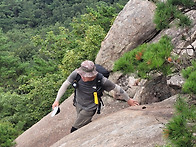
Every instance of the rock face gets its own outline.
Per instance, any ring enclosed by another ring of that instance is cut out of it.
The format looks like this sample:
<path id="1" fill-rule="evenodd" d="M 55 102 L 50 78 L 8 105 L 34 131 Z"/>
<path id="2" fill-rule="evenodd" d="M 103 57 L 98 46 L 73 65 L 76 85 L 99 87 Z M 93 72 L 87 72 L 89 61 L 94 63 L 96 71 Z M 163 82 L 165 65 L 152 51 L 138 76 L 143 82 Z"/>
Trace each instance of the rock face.
<path id="1" fill-rule="evenodd" d="M 113 24 L 107 35 L 101 45 L 101 48 L 98 54 L 96 59 L 96 63 L 103 65 L 109 70 L 112 70 L 113 65 L 115 60 L 117 60 L 124 53 L 130 50 L 131 50 L 143 42 L 150 36 L 157 32 L 155 30 L 155 25 L 153 22 L 153 16 L 155 8 L 155 4 L 149 1 L 139 0 L 130 0 L 119 14 Z"/>
<path id="2" fill-rule="evenodd" d="M 164 127 L 164 123 L 166 123 L 171 117 L 173 113 L 173 105 L 176 99 L 176 96 L 159 103 L 147 105 L 145 107 L 141 105 L 140 106 L 130 107 L 117 112 L 94 121 L 73 133 L 66 136 L 56 143 L 50 147 L 71 147 L 69 146 L 78 147 L 101 147 L 105 146 L 110 147 L 141 147 L 146 146 L 153 147 L 157 145 L 162 145 L 165 143 L 162 132 Z"/>
<path id="3" fill-rule="evenodd" d="M 133 82 L 134 81 L 133 77 L 132 77 L 128 75 L 123 75 L 121 74 L 115 82 L 122 86 L 124 90 L 128 93 L 130 97 L 132 97 L 142 104 L 157 102 L 167 98 L 177 93 L 182 87 L 183 82 L 184 84 L 184 80 L 181 75 L 180 77 L 181 74 L 177 72 L 176 74 L 170 77 L 167 77 L 167 81 L 160 78 L 155 80 L 149 81 L 147 83 L 141 84 L 138 86 L 129 85 L 129 82 L 131 78 Z M 162 31 L 148 43 L 153 43 L 158 42 L 160 38 L 164 35 L 167 35 L 172 38 L 172 43 L 174 46 L 173 54 L 175 55 L 179 54 L 179 58 L 182 62 L 182 66 L 186 66 L 191 63 L 184 56 L 184 54 L 188 54 L 190 59 L 191 58 L 195 58 L 196 56 L 196 52 L 194 51 L 196 48 L 196 13 L 195 9 L 190 11 L 185 14 L 191 19 L 192 23 L 192 27 L 189 29 L 184 28 L 184 29 L 175 27 L 174 22 L 171 23 L 172 28 L 166 29 Z M 126 47 L 122 50 L 126 52 L 127 52 Z M 105 65 L 105 63 L 103 62 L 99 64 Z M 121 42 L 123 42 L 123 40 L 121 37 Z M 99 53 L 103 52 L 101 49 Z M 108 52 L 109 55 L 112 52 Z M 111 77 L 109 78 L 113 79 L 115 78 Z M 185 40 L 182 39 L 184 36 Z M 109 38 L 105 38 L 108 39 L 109 41 Z"/>
<path id="4" fill-rule="evenodd" d="M 72 125 L 75 119 L 76 115 L 74 108 L 72 104 L 72 97 L 64 101 L 60 106 L 61 110 L 60 114 L 53 117 L 49 114 L 21 135 L 16 139 L 17 147 L 45 147 L 49 146 L 58 147 L 71 147 L 69 146 L 78 147 L 83 147 L 90 146 L 99 147 L 106 146 L 119 147 L 130 146 L 135 147 L 148 146 L 163 145 L 165 141 L 162 133 L 164 126 L 173 115 L 173 105 L 176 100 L 176 95 L 170 98 L 158 103 L 137 106 L 133 107 L 129 107 L 125 102 L 119 101 L 114 101 L 114 99 L 110 99 L 106 94 L 104 97 L 104 102 L 106 106 L 101 110 L 101 115 L 95 115 L 92 122 L 89 124 L 71 134 L 69 132 Z"/>
<path id="5" fill-rule="evenodd" d="M 50 113 L 26 131 L 15 140 L 17 144 L 16 147 L 46 147 L 50 146 L 65 136 L 69 134 L 70 134 L 70 130 L 74 122 L 76 117 L 76 113 L 75 108 L 73 105 L 73 94 L 72 96 L 65 100 L 60 106 L 61 110 L 59 114 L 53 117 L 51 117 L 51 113 Z M 121 110 L 130 106 L 124 102 L 122 101 L 116 101 L 110 97 L 106 95 L 103 98 L 104 103 L 105 107 L 102 107 L 101 114 L 102 115 L 95 115 L 93 119 L 94 120 L 95 120 L 110 114 Z"/>
<path id="6" fill-rule="evenodd" d="M 174 50 L 177 51 L 187 47 L 188 46 L 193 43 L 196 39 L 196 10 L 191 10 L 184 15 L 186 15 L 191 19 L 192 23 L 192 25 L 190 29 L 184 28 L 184 29 L 176 27 L 172 21 L 171 25 L 172 27 L 168 29 L 166 29 L 160 32 L 151 42 L 158 42 L 162 35 L 167 35 L 172 38 L 172 44 L 173 44 L 175 48 Z M 184 36 L 185 40 L 181 38 L 183 38 Z"/>
<path id="7" fill-rule="evenodd" d="M 137 99 L 140 104 L 148 104 L 162 101 L 178 93 L 171 87 L 168 85 L 167 84 L 166 77 L 162 76 L 159 76 L 153 79 L 154 80 L 147 81 L 144 87 L 141 92 L 139 97 L 136 98 L 137 93 L 134 98 L 135 99 Z"/>
<path id="8" fill-rule="evenodd" d="M 69 132 L 69 131 L 73 123 L 76 114 L 75 110 L 73 106 L 73 96 L 63 101 L 65 102 L 60 105 L 61 112 L 57 115 L 53 117 L 52 118 L 50 113 L 46 116 L 40 121 L 34 125 L 29 129 L 26 131 L 16 139 L 17 147 L 45 147 L 49 146 L 54 143 L 60 139 L 64 136 L 70 133 Z"/>

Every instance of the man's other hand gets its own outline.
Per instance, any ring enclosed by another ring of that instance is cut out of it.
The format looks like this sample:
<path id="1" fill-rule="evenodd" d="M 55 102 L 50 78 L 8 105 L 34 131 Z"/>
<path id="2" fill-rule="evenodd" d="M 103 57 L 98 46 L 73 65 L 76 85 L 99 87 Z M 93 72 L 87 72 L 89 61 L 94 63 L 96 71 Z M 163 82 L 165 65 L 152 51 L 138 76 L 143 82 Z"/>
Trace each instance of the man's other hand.
<path id="1" fill-rule="evenodd" d="M 131 98 L 126 102 L 131 106 L 135 106 L 139 105 L 139 103 Z"/>

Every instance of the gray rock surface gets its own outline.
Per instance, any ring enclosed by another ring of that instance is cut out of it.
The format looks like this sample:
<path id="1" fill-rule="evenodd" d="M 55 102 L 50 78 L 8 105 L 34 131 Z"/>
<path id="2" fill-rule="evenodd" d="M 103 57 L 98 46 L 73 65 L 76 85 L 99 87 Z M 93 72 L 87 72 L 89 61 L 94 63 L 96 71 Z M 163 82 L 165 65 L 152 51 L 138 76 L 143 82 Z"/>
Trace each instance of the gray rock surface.
<path id="1" fill-rule="evenodd" d="M 167 82 L 166 77 L 162 76 L 158 76 L 153 79 L 146 82 L 141 88 L 137 90 L 135 96 L 134 94 L 134 99 L 138 101 L 141 104 L 148 104 L 162 101 L 178 93 L 178 90 L 175 89 L 167 84 Z"/>
<path id="2" fill-rule="evenodd" d="M 53 117 L 51 117 L 51 113 L 46 116 L 43 118 L 41 120 L 26 131 L 16 139 L 17 147 L 45 147 L 49 146 L 54 143 L 60 139 L 64 136 L 70 133 L 69 132 L 69 131 L 74 121 L 74 116 L 75 118 L 76 114 L 75 110 L 73 106 L 73 97 L 71 97 L 63 102 L 60 106 L 61 112 L 57 115 Z"/>
<path id="3" fill-rule="evenodd" d="M 186 13 L 186 15 L 190 18 L 192 22 L 192 27 L 191 25 L 190 29 L 184 28 L 185 29 L 177 27 L 176 28 L 175 21 L 171 23 L 171 28 L 167 29 L 164 30 L 159 33 L 151 42 L 158 42 L 162 35 L 167 35 L 172 38 L 172 44 L 175 46 L 174 51 L 179 53 L 182 49 L 186 48 L 191 44 L 195 45 L 196 35 L 196 10 L 192 10 Z M 181 39 L 184 38 L 185 38 L 185 40 Z"/>
<path id="4" fill-rule="evenodd" d="M 74 122 L 76 117 L 76 113 L 75 108 L 73 105 L 73 94 L 71 97 L 67 99 L 61 104 L 60 105 L 60 109 L 61 109 L 60 113 L 53 117 L 51 117 L 51 112 L 47 115 L 37 123 L 30 128 L 22 134 L 15 140 L 17 144 L 16 147 L 47 147 L 53 144 L 65 136 L 69 134 L 70 134 L 70 130 Z M 106 95 L 103 98 L 104 103 L 105 107 L 102 107 L 101 114 L 99 115 L 96 114 L 93 119 L 94 120 L 98 119 L 99 118 L 121 110 L 127 107 L 129 107 L 128 104 L 122 101 L 117 101 L 110 97 Z"/>
<path id="5" fill-rule="evenodd" d="M 88 147 L 95 146 L 93 147 L 106 146 L 104 145 L 117 147 L 126 146 L 133 146 L 137 147 L 145 145 L 154 147 L 157 144 L 164 144 L 165 141 L 162 135 L 162 130 L 164 126 L 172 116 L 173 112 L 173 105 L 177 96 L 174 96 L 168 99 L 158 103 L 137 106 L 133 107 L 129 107 L 125 102 L 121 101 L 117 101 L 105 95 L 103 98 L 105 106 L 102 108 L 101 115 L 96 114 L 91 123 L 84 127 L 71 134 L 69 132 L 72 125 L 74 121 L 76 116 L 75 109 L 72 104 L 72 97 L 66 100 L 60 105 L 61 111 L 57 116 L 51 117 L 51 113 L 50 113 L 37 123 L 21 135 L 16 139 L 17 147 L 39 147 L 58 146 L 71 147 L 69 146 L 77 147 L 81 147 L 83 146 Z"/>
<path id="6" fill-rule="evenodd" d="M 173 86 L 179 87 L 182 88 L 182 86 L 185 82 L 185 80 L 182 76 L 181 74 L 174 74 L 176 75 L 172 75 L 170 79 L 167 80 L 167 84 Z"/>
<path id="7" fill-rule="evenodd" d="M 116 60 L 126 52 L 133 49 L 139 45 L 145 40 L 156 32 L 155 29 L 155 24 L 153 23 L 153 19 L 154 11 L 156 7 L 155 4 L 149 1 L 145 0 L 130 0 L 119 14 L 115 20 L 112 26 L 107 35 L 103 41 L 101 45 L 101 47 L 96 59 L 96 63 L 103 65 L 107 68 L 107 69 L 112 70 L 113 65 L 115 60 Z"/>
<path id="8" fill-rule="evenodd" d="M 71 147 L 69 146 L 76 147 L 122 147 L 153 147 L 157 145 L 163 145 L 165 142 L 162 131 L 163 131 L 164 125 L 171 117 L 173 113 L 173 105 L 176 99 L 176 96 L 166 100 L 159 103 L 156 103 L 144 106 L 143 105 L 132 107 L 127 108 L 107 116 L 97 119 L 86 126 L 78 130 L 73 133 L 66 136 L 56 143 L 50 147 Z"/>

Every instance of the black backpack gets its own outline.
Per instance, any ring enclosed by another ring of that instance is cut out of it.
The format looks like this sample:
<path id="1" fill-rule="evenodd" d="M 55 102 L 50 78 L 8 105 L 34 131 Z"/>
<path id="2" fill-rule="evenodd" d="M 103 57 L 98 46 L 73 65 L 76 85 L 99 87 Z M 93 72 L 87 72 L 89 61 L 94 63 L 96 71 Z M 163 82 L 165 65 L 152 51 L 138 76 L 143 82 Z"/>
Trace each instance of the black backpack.
<path id="1" fill-rule="evenodd" d="M 101 98 L 102 95 L 103 97 L 103 91 L 101 83 L 101 81 L 103 77 L 103 76 L 107 78 L 109 77 L 110 73 L 109 71 L 102 66 L 98 64 L 95 64 L 97 72 L 98 72 L 96 79 L 96 85 L 97 89 L 96 90 L 98 98 L 97 110 L 97 114 L 100 114 L 101 106 L 102 105 L 104 106 L 103 102 Z M 75 88 L 74 95 L 73 105 L 75 106 L 76 98 L 76 90 L 78 86 L 78 82 L 81 78 L 81 77 L 78 73 L 73 83 L 72 84 L 73 87 Z"/>
<path id="2" fill-rule="evenodd" d="M 102 66 L 98 64 L 95 64 L 96 68 L 96 71 L 100 73 L 105 77 L 108 78 L 110 74 L 110 72 Z"/>

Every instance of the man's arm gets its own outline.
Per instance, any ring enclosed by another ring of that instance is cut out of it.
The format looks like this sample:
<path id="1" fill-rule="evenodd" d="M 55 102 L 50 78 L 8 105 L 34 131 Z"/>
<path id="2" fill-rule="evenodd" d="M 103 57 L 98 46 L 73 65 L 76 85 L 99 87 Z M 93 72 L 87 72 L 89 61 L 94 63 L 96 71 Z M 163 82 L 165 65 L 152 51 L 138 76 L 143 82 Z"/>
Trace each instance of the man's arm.
<path id="1" fill-rule="evenodd" d="M 60 101 L 60 99 L 66 91 L 68 87 L 71 83 L 67 80 L 62 84 L 62 85 L 59 90 L 57 94 L 57 96 L 55 100 L 56 101 Z"/>
<path id="2" fill-rule="evenodd" d="M 110 91 L 113 90 L 118 93 L 122 96 L 124 100 L 126 100 L 129 105 L 132 106 L 139 105 L 139 103 L 131 98 L 129 98 L 128 94 L 118 85 L 113 83 L 113 82 L 104 77 L 103 77 L 102 81 L 104 86 L 104 88 L 106 91 Z"/>
<path id="3" fill-rule="evenodd" d="M 53 110 L 54 108 L 55 107 L 59 106 L 59 102 L 61 97 L 63 96 L 67 89 L 69 85 L 73 82 L 77 75 L 77 72 L 74 70 L 68 77 L 64 83 L 62 85 L 59 90 L 57 94 L 57 96 L 52 106 Z"/>
<path id="4" fill-rule="evenodd" d="M 139 105 L 139 103 L 131 98 L 130 99 L 128 95 L 119 85 L 115 84 L 115 88 L 113 90 L 121 95 L 124 99 L 124 100 L 128 101 L 127 102 L 130 106 L 134 106 Z"/>
<path id="5" fill-rule="evenodd" d="M 56 107 L 59 106 L 59 102 L 61 97 L 63 96 L 66 91 L 68 87 L 71 83 L 67 80 L 62 84 L 62 85 L 59 90 L 57 94 L 57 96 L 52 106 L 53 110 L 55 106 Z"/>

